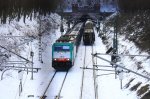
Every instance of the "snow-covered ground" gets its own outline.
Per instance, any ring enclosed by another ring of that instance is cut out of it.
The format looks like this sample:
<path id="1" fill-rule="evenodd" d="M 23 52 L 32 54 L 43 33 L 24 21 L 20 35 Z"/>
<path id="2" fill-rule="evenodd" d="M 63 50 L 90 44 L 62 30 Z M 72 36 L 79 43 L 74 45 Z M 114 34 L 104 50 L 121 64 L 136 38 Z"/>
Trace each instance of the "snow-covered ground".
<path id="1" fill-rule="evenodd" d="M 30 95 L 34 95 L 34 99 L 38 99 L 39 97 L 37 96 L 42 96 L 43 93 L 48 82 L 51 78 L 53 73 L 54 73 L 54 69 L 52 67 L 51 69 L 51 64 L 50 60 L 51 56 L 51 46 L 47 46 L 46 50 L 43 54 L 43 58 L 44 64 L 39 63 L 38 60 L 35 60 L 37 66 L 41 67 L 42 69 L 39 73 L 34 75 L 34 81 L 30 80 L 30 76 L 29 75 L 29 80 L 27 80 L 25 85 L 24 86 L 24 91 L 21 96 L 20 99 L 25 99 Z M 62 91 L 60 96 L 65 99 L 71 99 L 69 98 L 76 99 L 80 98 L 81 94 L 82 76 L 82 72 L 83 70 L 79 67 L 83 67 L 84 65 L 84 60 L 85 48 L 83 44 L 82 42 L 79 48 L 78 54 L 76 58 L 75 65 L 71 68 L 69 72 Z M 135 96 L 132 94 L 129 95 L 130 92 L 127 90 L 124 91 L 120 89 L 120 83 L 118 79 L 114 79 L 114 75 L 108 75 L 110 76 L 106 76 L 98 77 L 98 97 L 104 99 L 119 99 L 123 97 L 123 99 L 133 99 L 137 96 Z M 94 90 L 93 71 L 91 70 L 84 70 L 84 77 L 83 86 L 82 99 L 94 99 Z M 63 72 L 61 72 L 57 74 L 49 88 L 48 92 L 46 93 L 47 97 L 47 99 L 53 99 L 58 95 L 60 88 L 60 86 L 64 77 L 65 73 Z M 103 53 L 106 51 L 106 47 L 105 46 L 102 42 L 100 38 L 96 35 L 96 41 L 94 45 L 94 51 Z M 87 54 L 86 59 L 85 66 L 91 68 L 92 68 L 92 63 L 91 48 L 89 45 L 87 48 L 86 56 Z M 110 65 L 108 63 L 101 61 L 98 60 L 97 64 L 108 65 Z M 52 41 L 47 37 L 45 38 L 48 40 L 50 40 L 47 45 L 51 45 Z M 98 74 L 105 73 L 107 72 L 98 71 L 97 70 Z M 108 59 L 110 58 L 108 57 L 103 57 Z M 32 89 L 27 89 L 30 88 Z"/>
<path id="2" fill-rule="evenodd" d="M 53 30 L 53 33 L 47 34 L 43 36 L 42 41 L 44 46 L 43 53 L 43 63 L 39 62 L 38 59 L 38 40 L 36 39 L 31 43 L 28 45 L 32 45 L 32 49 L 34 53 L 34 67 L 42 68 L 36 73 L 34 73 L 34 77 L 32 81 L 31 78 L 31 73 L 30 71 L 28 75 L 27 72 L 23 72 L 23 81 L 22 79 L 23 86 L 23 90 L 20 96 L 19 95 L 19 84 L 20 82 L 18 78 L 18 71 L 16 70 L 10 70 L 4 73 L 3 78 L 4 79 L 0 81 L 0 98 L 3 99 L 39 99 L 43 94 L 45 89 L 55 70 L 51 67 L 51 47 L 52 45 L 58 37 L 60 37 L 61 33 L 59 32 L 59 28 L 55 30 Z M 74 66 L 71 68 L 68 74 L 65 82 L 60 96 L 63 99 L 96 99 L 95 96 L 94 85 L 93 70 L 86 69 L 84 70 L 84 74 L 83 87 L 82 84 L 83 69 L 80 67 L 84 67 L 93 68 L 92 58 L 91 54 L 92 50 L 90 46 L 86 47 L 87 52 L 85 53 L 85 47 L 82 42 L 81 42 L 76 59 Z M 132 92 L 127 89 L 124 88 L 124 86 L 128 83 L 130 78 L 135 77 L 136 77 L 136 81 L 135 79 L 131 84 L 132 85 L 136 84 L 137 82 L 142 80 L 143 84 L 145 84 L 147 80 L 133 74 L 129 73 L 130 74 L 124 74 L 123 84 L 123 88 L 122 90 L 120 87 L 120 82 L 119 78 L 115 79 L 115 74 L 101 76 L 97 76 L 96 79 L 96 83 L 98 90 L 98 99 L 138 99 L 136 92 Z M 62 78 L 64 78 L 64 72 L 59 72 L 56 76 L 49 88 L 47 94 L 46 92 L 47 98 L 45 99 L 55 99 L 56 95 L 58 95 L 59 90 L 60 86 L 60 83 L 62 83 Z M 134 44 L 120 36 L 119 39 L 119 52 L 122 53 L 139 54 L 138 50 Z M 129 68 L 138 72 L 136 68 L 134 66 L 137 60 L 145 60 L 141 63 L 145 66 L 144 69 L 146 69 L 148 73 L 150 69 L 146 66 L 148 66 L 149 61 L 144 58 L 134 58 L 134 60 L 129 59 L 131 58 L 122 57 L 122 61 L 124 65 L 128 68 Z M 94 52 L 95 53 L 104 53 L 107 51 L 107 47 L 103 43 L 101 39 L 98 35 L 96 31 L 95 32 L 96 36 L 96 40 L 94 46 L 93 44 Z M 31 60 L 31 57 L 27 55 L 31 50 L 30 46 L 25 45 L 26 50 L 22 50 L 24 57 L 28 56 L 28 59 Z M 110 65 L 110 64 L 102 60 L 94 58 L 94 63 L 100 65 Z M 115 72 L 110 72 L 98 70 L 95 70 L 96 74 L 98 75 L 110 73 L 114 73 Z M 109 68 L 103 67 L 97 67 L 100 69 L 105 69 L 114 70 L 114 68 L 110 67 Z M 113 35 L 109 35 L 110 38 L 108 42 L 111 42 L 112 40 Z M 110 60 L 110 56 L 101 56 L 104 58 Z M 7 31 L 0 27 L 0 31 L 6 32 L 4 31 Z M 84 56 L 86 54 L 85 66 L 84 63 Z M 81 89 L 83 89 L 82 96 L 82 98 L 80 98 L 81 96 Z M 16 35 L 17 35 L 15 31 L 11 34 Z M 34 27 L 33 26 L 33 31 L 38 28 Z M 18 33 L 19 36 L 22 33 Z M 0 73 L 2 75 L 3 70 Z M 16 30 L 15 26 L 13 29 Z M 32 21 L 30 24 L 31 24 L 32 27 Z M 145 54 L 147 53 L 143 53 L 141 54 Z M 23 22 L 21 25 L 24 24 Z M 29 28 L 30 26 L 27 25 Z M 35 23 L 34 21 L 33 24 Z M 142 72 L 141 70 L 140 73 Z"/>

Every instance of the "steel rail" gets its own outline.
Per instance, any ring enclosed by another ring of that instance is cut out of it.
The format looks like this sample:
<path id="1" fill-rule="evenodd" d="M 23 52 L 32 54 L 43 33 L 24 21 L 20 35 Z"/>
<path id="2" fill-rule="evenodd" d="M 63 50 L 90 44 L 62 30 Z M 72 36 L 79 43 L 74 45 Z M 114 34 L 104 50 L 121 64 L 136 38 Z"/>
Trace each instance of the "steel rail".
<path id="1" fill-rule="evenodd" d="M 60 99 L 61 92 L 63 88 L 64 84 L 68 74 L 68 71 L 67 71 L 64 78 L 60 89 L 58 95 L 54 98 L 56 99 Z"/>
<path id="2" fill-rule="evenodd" d="M 53 75 L 48 84 L 43 94 L 40 98 L 41 99 L 45 99 L 46 97 L 46 93 L 48 89 L 54 78 L 57 72 L 57 70 Z"/>

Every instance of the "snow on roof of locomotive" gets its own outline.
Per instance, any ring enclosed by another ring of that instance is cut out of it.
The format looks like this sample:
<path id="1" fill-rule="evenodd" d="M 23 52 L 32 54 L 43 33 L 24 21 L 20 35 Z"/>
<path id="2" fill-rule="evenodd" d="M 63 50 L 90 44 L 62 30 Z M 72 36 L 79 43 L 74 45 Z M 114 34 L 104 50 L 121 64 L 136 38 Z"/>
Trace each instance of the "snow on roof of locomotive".
<path id="1" fill-rule="evenodd" d="M 93 22 L 91 20 L 87 20 L 85 24 L 85 28 L 84 26 L 85 29 L 89 29 L 93 28 Z"/>
<path id="2" fill-rule="evenodd" d="M 71 32 L 66 34 L 66 35 L 70 35 L 77 36 L 79 32 L 78 32 L 81 28 L 83 23 L 78 23 L 73 29 Z"/>
<path id="3" fill-rule="evenodd" d="M 74 41 L 74 40 L 77 36 L 79 32 L 78 32 L 80 29 L 82 25 L 82 23 L 77 24 L 71 31 L 70 31 L 64 35 L 59 38 L 56 42 L 70 42 Z"/>
<path id="4" fill-rule="evenodd" d="M 86 25 L 90 24 L 93 25 L 93 24 L 92 20 L 87 20 L 85 24 Z"/>
<path id="5" fill-rule="evenodd" d="M 64 35 L 60 37 L 57 41 L 58 42 L 69 42 L 73 41 L 75 37 L 71 35 L 72 36 L 66 35 Z"/>

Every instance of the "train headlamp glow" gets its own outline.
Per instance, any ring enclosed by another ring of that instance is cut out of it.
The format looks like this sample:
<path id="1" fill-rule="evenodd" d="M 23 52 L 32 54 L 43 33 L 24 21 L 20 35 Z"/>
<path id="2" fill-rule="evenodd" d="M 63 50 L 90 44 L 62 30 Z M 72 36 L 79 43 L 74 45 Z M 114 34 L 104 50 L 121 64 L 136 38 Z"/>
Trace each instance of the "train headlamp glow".
<path id="1" fill-rule="evenodd" d="M 68 58 L 67 60 L 69 61 L 71 59 Z"/>
<path id="2" fill-rule="evenodd" d="M 58 59 L 53 59 L 56 61 Z"/>

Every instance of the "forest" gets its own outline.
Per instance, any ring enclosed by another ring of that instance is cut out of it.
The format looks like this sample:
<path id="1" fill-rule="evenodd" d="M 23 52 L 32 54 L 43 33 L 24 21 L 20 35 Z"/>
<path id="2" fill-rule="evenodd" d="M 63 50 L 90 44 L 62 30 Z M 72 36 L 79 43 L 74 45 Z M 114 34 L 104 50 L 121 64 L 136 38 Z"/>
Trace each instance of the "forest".
<path id="1" fill-rule="evenodd" d="M 65 2 L 62 0 L 0 0 L 0 23 L 6 23 L 6 21 L 12 22 L 10 21 L 16 18 L 19 21 L 22 16 L 23 16 L 24 20 L 24 23 L 27 17 L 30 17 L 31 20 L 34 17 L 38 17 L 40 15 L 46 16 L 44 15 L 48 14 L 52 12 L 55 12 L 58 7 L 59 6 L 64 4 L 61 3 Z M 117 0 L 118 5 L 120 13 L 121 11 L 126 12 L 131 12 L 139 10 L 143 10 L 150 9 L 150 0 Z M 108 2 L 107 0 L 105 1 Z"/>
<path id="2" fill-rule="evenodd" d="M 28 17 L 32 18 L 33 16 L 36 17 L 39 15 L 45 15 L 49 13 L 54 11 L 62 0 L 0 0 L 0 22 L 2 23 L 6 23 L 7 17 L 9 21 L 10 21 L 15 18 L 19 19 L 18 20 L 22 17 L 20 16 L 24 16 L 24 20 L 25 22 L 25 18 Z"/>
<path id="3" fill-rule="evenodd" d="M 150 0 L 118 0 L 118 5 L 120 10 L 124 12 L 131 12 L 139 10 L 145 10 L 150 9 Z"/>

